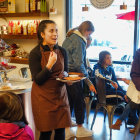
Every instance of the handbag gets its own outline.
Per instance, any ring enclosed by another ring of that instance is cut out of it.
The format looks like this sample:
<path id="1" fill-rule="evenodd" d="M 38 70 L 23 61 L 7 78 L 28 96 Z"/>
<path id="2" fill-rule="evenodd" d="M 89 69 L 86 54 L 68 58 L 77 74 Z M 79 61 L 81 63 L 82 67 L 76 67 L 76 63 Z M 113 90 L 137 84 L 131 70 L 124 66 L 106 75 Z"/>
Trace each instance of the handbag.
<path id="1" fill-rule="evenodd" d="M 140 104 L 140 91 L 137 90 L 132 80 L 131 80 L 128 87 L 126 95 L 132 100 L 130 101 L 132 101 L 137 104 Z"/>

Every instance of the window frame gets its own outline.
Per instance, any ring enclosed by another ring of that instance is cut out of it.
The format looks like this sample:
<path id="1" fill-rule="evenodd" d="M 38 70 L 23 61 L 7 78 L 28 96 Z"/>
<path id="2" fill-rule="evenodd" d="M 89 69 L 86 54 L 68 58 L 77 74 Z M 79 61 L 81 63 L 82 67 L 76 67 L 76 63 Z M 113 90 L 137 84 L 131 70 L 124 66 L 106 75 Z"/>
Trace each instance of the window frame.
<path id="1" fill-rule="evenodd" d="M 135 14 L 134 29 L 134 42 L 133 51 L 134 49 L 133 53 L 133 57 L 134 56 L 137 49 L 140 48 L 139 45 L 140 45 L 139 42 L 139 35 L 140 37 L 139 32 L 139 26 L 140 22 L 139 24 L 140 10 L 140 2 L 139 0 L 135 0 Z M 72 0 L 67 0 L 66 3 L 66 33 L 72 26 Z M 114 61 L 114 63 L 121 64 L 123 64 L 124 62 L 120 61 Z M 90 59 L 90 62 L 96 61 L 98 60 Z M 130 64 L 130 62 L 126 62 L 124 63 L 127 64 L 125 63 Z"/>

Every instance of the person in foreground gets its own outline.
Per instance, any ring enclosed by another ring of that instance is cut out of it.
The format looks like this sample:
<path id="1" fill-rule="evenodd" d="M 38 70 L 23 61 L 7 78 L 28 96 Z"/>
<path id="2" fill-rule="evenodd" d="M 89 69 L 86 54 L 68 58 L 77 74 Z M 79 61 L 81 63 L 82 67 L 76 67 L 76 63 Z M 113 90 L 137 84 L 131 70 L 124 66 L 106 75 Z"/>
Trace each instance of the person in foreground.
<path id="1" fill-rule="evenodd" d="M 135 54 L 134 59 L 132 64 L 131 73 L 130 71 L 130 76 L 138 92 L 139 91 L 140 93 L 140 49 L 138 49 Z M 130 103 L 130 107 L 132 110 L 137 109 L 140 113 L 140 104 L 134 103 L 136 102 L 132 102 Z M 135 133 L 136 128 L 136 124 L 135 126 L 132 130 L 131 128 L 130 131 L 131 133 Z"/>
<path id="2" fill-rule="evenodd" d="M 138 92 L 139 90 L 140 92 L 140 81 L 139 83 L 140 79 L 140 50 L 139 48 L 136 52 L 135 57 L 134 55 L 134 59 L 133 61 L 131 70 L 130 75 L 131 79 L 133 82 Z M 126 117 L 128 116 L 128 113 L 131 109 L 132 111 L 139 110 L 140 112 L 140 104 L 137 104 L 133 101 L 131 101 L 131 98 L 129 104 L 127 104 L 126 108 L 123 113 L 120 117 L 121 118 L 117 119 L 116 123 L 110 127 L 113 129 L 118 129 L 116 130 L 120 129 L 120 127 L 122 123 L 122 122 L 125 118 Z M 133 119 L 133 120 L 135 123 L 136 121 L 135 126 L 134 128 L 129 130 L 131 134 L 132 133 L 135 133 L 136 128 L 136 124 L 138 122 L 138 118 L 136 113 L 137 112 L 133 113 L 136 117 L 135 118 L 137 119 Z M 127 80 L 124 81 L 128 84 L 129 84 L 129 80 L 125 81 Z M 136 99 L 137 101 L 137 98 Z"/>
<path id="3" fill-rule="evenodd" d="M 25 117 L 24 111 L 23 109 L 23 105 L 21 100 L 19 96 L 13 93 L 6 92 L 2 92 L 1 94 L 0 92 L 0 140 L 34 140 L 34 138 L 33 133 L 31 129 L 28 125 L 28 123 Z"/>
<path id="4" fill-rule="evenodd" d="M 74 72 L 83 73 L 85 77 L 88 77 L 84 80 L 89 87 L 90 91 L 97 93 L 96 92 L 95 87 L 89 79 L 88 76 L 86 60 L 86 53 L 87 39 L 94 31 L 94 27 L 91 21 L 83 21 L 77 28 L 71 29 L 72 30 L 68 31 L 67 36 L 63 43 L 62 47 L 66 49 L 68 56 L 68 68 L 69 72 Z M 71 112 L 71 114 L 74 108 L 75 119 L 76 117 L 77 128 L 76 135 L 75 133 L 70 127 L 66 128 L 66 139 L 68 139 L 74 136 L 79 137 L 85 137 L 92 136 L 94 132 L 83 127 L 84 120 L 85 116 L 85 105 L 84 98 L 83 85 L 83 81 L 79 81 L 81 82 L 74 83 L 73 85 L 67 86 L 67 88 Z"/>
<path id="5" fill-rule="evenodd" d="M 111 127 L 111 129 L 118 130 L 120 130 L 120 126 L 121 126 L 123 121 L 125 121 L 128 116 L 129 118 L 129 116 L 131 112 L 131 117 L 133 121 L 133 124 L 136 125 L 138 121 L 138 117 L 136 113 L 136 109 L 134 109 L 132 110 L 130 106 L 131 102 L 130 98 L 128 97 L 127 96 L 128 103 L 125 108 L 123 112 L 120 117 L 119 117 L 115 123 L 115 125 L 114 123 Z M 125 82 L 125 83 L 129 85 L 130 82 L 131 81 L 125 78 L 120 79 Z M 130 131 L 131 133 L 131 130 Z"/>
<path id="6" fill-rule="evenodd" d="M 39 25 L 37 34 L 38 36 L 39 44 L 30 52 L 29 59 L 29 65 L 32 77 L 33 83 L 31 92 L 32 108 L 36 127 L 40 132 L 40 136 L 39 140 L 50 140 L 52 131 L 54 130 L 55 132 L 54 140 L 64 140 L 65 138 L 65 127 L 71 127 L 70 110 L 69 105 L 65 83 L 59 82 L 61 81 L 56 80 L 56 78 L 64 76 L 64 71 L 67 71 L 67 56 L 66 51 L 57 44 L 58 36 L 58 31 L 57 26 L 55 22 L 51 20 L 42 20 Z"/>

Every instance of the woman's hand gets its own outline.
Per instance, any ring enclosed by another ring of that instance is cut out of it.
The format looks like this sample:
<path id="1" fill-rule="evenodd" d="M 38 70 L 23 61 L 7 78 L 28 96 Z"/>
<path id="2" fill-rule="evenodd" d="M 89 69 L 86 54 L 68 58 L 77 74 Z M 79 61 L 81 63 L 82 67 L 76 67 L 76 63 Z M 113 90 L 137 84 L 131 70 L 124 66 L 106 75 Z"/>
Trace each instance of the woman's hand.
<path id="1" fill-rule="evenodd" d="M 56 62 L 57 60 L 57 54 L 53 51 L 51 52 L 50 53 L 47 65 L 45 66 L 50 70 Z"/>
<path id="2" fill-rule="evenodd" d="M 89 87 L 90 91 L 95 92 L 93 93 L 97 94 L 96 90 L 93 84 L 92 83 Z"/>
<path id="3" fill-rule="evenodd" d="M 125 78 L 122 78 L 122 82 L 123 81 L 127 84 L 129 85 L 130 82 L 131 81 Z"/>
<path id="4" fill-rule="evenodd" d="M 61 79 L 65 78 L 63 77 L 68 77 L 68 74 L 65 70 L 64 72 L 60 73 L 58 77 Z"/>
<path id="5" fill-rule="evenodd" d="M 128 103 L 129 101 L 127 95 L 124 96 L 126 102 Z"/>
<path id="6" fill-rule="evenodd" d="M 118 84 L 115 82 L 111 82 L 112 86 L 116 89 L 118 88 Z"/>
<path id="7" fill-rule="evenodd" d="M 67 85 L 70 86 L 73 84 L 70 80 L 68 83 L 67 81 Z"/>

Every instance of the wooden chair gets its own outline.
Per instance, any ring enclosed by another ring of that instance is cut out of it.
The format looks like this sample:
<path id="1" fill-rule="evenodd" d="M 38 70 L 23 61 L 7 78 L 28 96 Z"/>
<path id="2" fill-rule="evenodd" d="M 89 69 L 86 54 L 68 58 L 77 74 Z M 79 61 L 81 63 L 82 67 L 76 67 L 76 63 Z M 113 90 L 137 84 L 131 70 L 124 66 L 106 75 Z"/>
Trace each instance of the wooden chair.
<path id="1" fill-rule="evenodd" d="M 112 104 L 108 102 L 106 102 L 106 99 L 112 98 L 108 95 L 106 96 L 105 80 L 98 77 L 95 77 L 96 86 L 97 94 L 98 98 L 97 96 L 97 103 L 93 119 L 91 126 L 91 130 L 92 130 L 96 117 L 97 113 L 100 108 L 103 108 L 105 112 L 104 115 L 104 121 L 105 123 L 106 113 L 108 114 L 108 118 L 110 131 L 110 136 L 112 135 L 112 131 L 110 127 L 111 127 L 113 119 L 114 113 L 116 109 L 117 108 L 122 107 L 124 110 L 125 106 L 125 102 L 122 100 L 120 103 L 118 100 L 119 98 L 123 98 L 116 94 L 113 98 L 117 101 L 116 102 L 115 104 Z"/>

